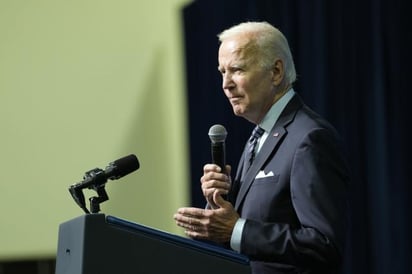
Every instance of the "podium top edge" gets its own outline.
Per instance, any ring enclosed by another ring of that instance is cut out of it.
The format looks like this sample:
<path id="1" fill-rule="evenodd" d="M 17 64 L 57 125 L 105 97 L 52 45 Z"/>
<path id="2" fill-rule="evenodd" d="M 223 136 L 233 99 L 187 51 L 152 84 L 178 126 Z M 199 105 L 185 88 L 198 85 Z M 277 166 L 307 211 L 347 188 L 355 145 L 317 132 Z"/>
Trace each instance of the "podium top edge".
<path id="1" fill-rule="evenodd" d="M 107 215 L 106 218 L 106 222 L 111 225 L 134 232 L 138 232 L 146 235 L 158 238 L 158 239 L 172 243 L 201 252 L 220 257 L 240 264 L 249 265 L 249 258 L 244 255 L 238 253 L 234 251 L 226 249 L 220 246 L 210 243 L 192 239 L 186 238 L 139 224 L 126 220 L 118 218 L 113 216 Z"/>

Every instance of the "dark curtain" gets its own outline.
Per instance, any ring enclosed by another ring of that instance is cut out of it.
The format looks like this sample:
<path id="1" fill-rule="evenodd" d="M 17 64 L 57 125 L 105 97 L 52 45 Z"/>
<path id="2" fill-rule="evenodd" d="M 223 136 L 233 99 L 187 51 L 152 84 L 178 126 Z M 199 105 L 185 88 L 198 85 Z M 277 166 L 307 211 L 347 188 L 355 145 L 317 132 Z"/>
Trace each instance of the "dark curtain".
<path id="1" fill-rule="evenodd" d="M 234 174 L 244 144 L 254 126 L 241 118 L 235 117 L 221 87 L 221 80 L 217 69 L 218 33 L 230 26 L 245 21 L 268 21 L 280 29 L 288 39 L 293 53 L 298 76 L 295 89 L 313 109 L 324 116 L 337 128 L 344 140 L 352 173 L 352 182 L 350 188 L 350 222 L 345 259 L 344 273 L 371 273 L 375 274 L 410 273 L 410 262 L 412 258 L 411 221 L 412 214 L 411 181 L 407 173 L 408 160 L 406 155 L 411 155 L 411 149 L 407 142 L 407 127 L 410 123 L 407 111 L 409 92 L 406 86 L 407 65 L 411 49 L 409 13 L 405 3 L 398 0 L 376 0 L 362 1 L 356 0 L 314 1 L 300 0 L 198 0 L 185 7 L 183 12 L 184 20 L 185 44 L 189 114 L 192 205 L 202 207 L 205 203 L 200 190 L 200 178 L 204 164 L 210 162 L 210 142 L 207 134 L 211 125 L 218 123 L 223 124 L 229 133 L 226 142 L 227 162 L 232 165 Z"/>

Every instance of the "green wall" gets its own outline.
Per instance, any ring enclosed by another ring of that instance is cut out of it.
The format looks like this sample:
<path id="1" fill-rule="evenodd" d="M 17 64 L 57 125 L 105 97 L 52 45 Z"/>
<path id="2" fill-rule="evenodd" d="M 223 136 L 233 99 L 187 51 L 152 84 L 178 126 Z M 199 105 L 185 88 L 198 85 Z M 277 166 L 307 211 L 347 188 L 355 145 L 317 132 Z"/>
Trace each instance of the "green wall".
<path id="1" fill-rule="evenodd" d="M 84 213 L 69 196 L 68 186 L 81 180 L 85 171 L 97 167 L 104 168 L 111 161 L 132 153 L 138 156 L 141 166 L 138 171 L 120 180 L 109 182 L 106 187 L 110 200 L 102 204 L 102 212 L 174 233 L 180 233 L 171 216 L 179 206 L 188 205 L 188 163 L 185 94 L 182 44 L 181 9 L 188 0 L 118 0 L 114 1 L 90 0 L 0 0 L 0 217 L 0 260 L 9 260 L 55 256 L 59 224 Z M 87 189 L 86 199 L 95 194 Z"/>

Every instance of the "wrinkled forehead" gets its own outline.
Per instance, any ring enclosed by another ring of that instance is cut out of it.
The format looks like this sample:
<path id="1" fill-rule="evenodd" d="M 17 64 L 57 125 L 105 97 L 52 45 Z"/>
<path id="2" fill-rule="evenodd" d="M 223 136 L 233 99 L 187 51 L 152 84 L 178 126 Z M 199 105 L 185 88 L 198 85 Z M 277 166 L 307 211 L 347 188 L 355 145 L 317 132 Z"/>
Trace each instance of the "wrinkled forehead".
<path id="1" fill-rule="evenodd" d="M 231 59 L 252 60 L 256 59 L 258 55 L 258 48 L 255 42 L 248 37 L 242 36 L 238 36 L 236 37 L 230 38 L 222 42 L 219 48 L 219 63 L 225 59 L 229 58 Z"/>

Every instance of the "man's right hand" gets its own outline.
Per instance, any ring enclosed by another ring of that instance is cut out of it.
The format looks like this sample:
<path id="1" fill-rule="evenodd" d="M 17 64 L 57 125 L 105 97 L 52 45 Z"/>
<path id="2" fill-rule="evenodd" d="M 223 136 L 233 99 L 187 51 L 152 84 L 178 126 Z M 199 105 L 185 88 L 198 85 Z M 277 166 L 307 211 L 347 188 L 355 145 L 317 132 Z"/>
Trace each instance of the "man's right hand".
<path id="1" fill-rule="evenodd" d="M 206 164 L 203 169 L 204 173 L 200 180 L 201 184 L 202 191 L 205 198 L 209 205 L 213 208 L 219 208 L 215 204 L 213 200 L 213 195 L 215 191 L 220 195 L 225 195 L 229 192 L 231 185 L 231 177 L 230 179 L 231 166 L 226 164 L 226 169 L 225 173 L 221 173 L 221 168 L 215 164 Z"/>

